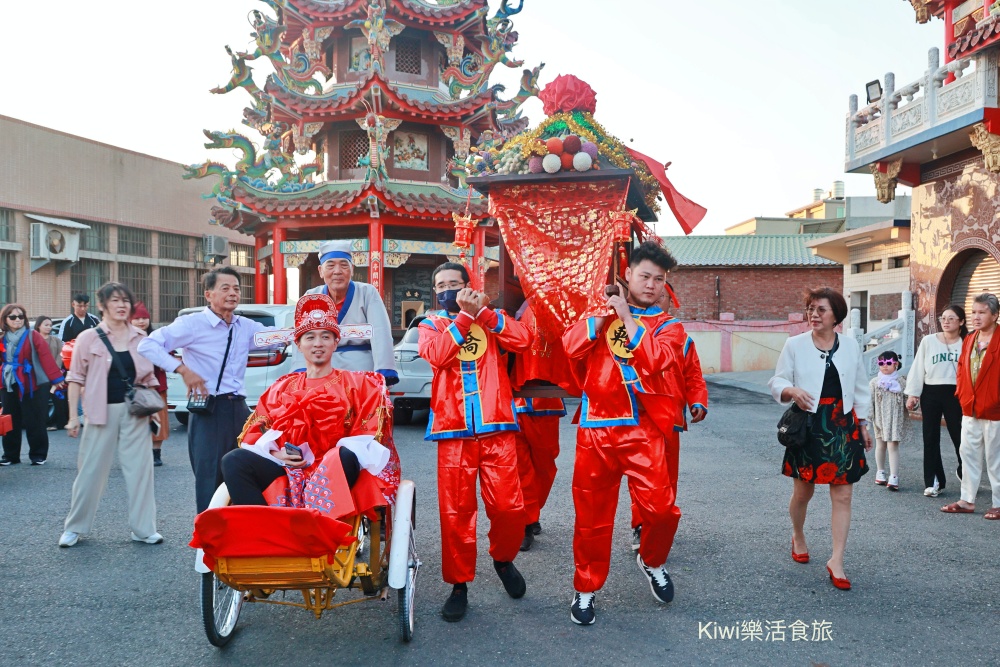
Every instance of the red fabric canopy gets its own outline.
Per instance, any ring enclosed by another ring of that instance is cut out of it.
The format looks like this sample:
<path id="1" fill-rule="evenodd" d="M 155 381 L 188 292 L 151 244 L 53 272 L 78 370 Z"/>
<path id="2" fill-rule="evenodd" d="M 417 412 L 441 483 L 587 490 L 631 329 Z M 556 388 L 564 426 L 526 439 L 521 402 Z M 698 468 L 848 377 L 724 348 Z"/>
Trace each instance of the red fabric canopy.
<path id="1" fill-rule="evenodd" d="M 214 558 L 226 557 L 316 557 L 333 554 L 340 547 L 351 543 L 355 538 L 350 536 L 352 526 L 328 517 L 313 509 L 278 508 L 261 506 L 229 506 L 204 511 L 196 517 L 194 534 L 189 546 L 204 549 L 206 556 L 206 564 L 214 570 Z"/>

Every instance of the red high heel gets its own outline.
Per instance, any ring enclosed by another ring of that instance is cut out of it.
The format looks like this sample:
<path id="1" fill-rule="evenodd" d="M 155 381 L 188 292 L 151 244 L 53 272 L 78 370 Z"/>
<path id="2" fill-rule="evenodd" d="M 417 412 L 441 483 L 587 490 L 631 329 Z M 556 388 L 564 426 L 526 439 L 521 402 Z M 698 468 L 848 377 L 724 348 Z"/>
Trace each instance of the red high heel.
<path id="1" fill-rule="evenodd" d="M 830 579 L 834 587 L 841 590 L 851 590 L 851 581 L 847 578 L 841 578 L 835 577 L 830 567 L 827 565 L 827 570 L 829 574 Z"/>
<path id="2" fill-rule="evenodd" d="M 800 563 L 808 563 L 810 559 L 808 552 L 802 553 L 796 553 L 794 550 L 794 538 L 792 541 L 791 556 L 794 561 Z"/>

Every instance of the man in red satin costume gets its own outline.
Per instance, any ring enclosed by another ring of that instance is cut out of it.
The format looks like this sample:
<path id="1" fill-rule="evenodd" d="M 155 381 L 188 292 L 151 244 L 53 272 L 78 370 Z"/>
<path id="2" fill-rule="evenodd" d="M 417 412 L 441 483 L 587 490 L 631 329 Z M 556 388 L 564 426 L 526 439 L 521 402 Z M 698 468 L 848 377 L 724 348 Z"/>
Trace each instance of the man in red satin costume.
<path id="1" fill-rule="evenodd" d="M 431 410 L 425 439 L 438 442 L 438 487 L 442 542 L 442 575 L 454 587 L 441 612 L 446 621 L 459 621 L 467 609 L 467 584 L 474 579 L 476 559 L 477 476 L 490 525 L 489 538 L 494 567 L 508 594 L 517 599 L 525 594 L 525 581 L 513 564 L 522 540 L 525 523 L 523 499 L 518 474 L 514 432 L 518 429 L 507 370 L 507 353 L 527 350 L 530 344 L 529 330 L 502 311 L 489 308 L 489 297 L 468 287 L 470 277 L 464 265 L 447 262 L 433 271 L 432 280 L 437 299 L 444 309 L 428 316 L 420 325 L 419 353 L 433 368 Z"/>
<path id="2" fill-rule="evenodd" d="M 677 263 L 662 246 L 649 240 L 632 251 L 626 272 L 627 298 L 619 293 L 606 298 L 611 315 L 591 317 L 569 327 L 562 338 L 569 359 L 583 361 L 582 408 L 572 487 L 576 516 L 574 536 L 575 592 L 570 618 L 577 624 L 588 625 L 595 621 L 595 594 L 603 585 L 608 575 L 615 513 L 622 474 L 627 477 L 642 518 L 643 530 L 637 562 L 658 602 L 667 603 L 673 599 L 673 584 L 664 566 L 678 522 L 666 453 L 666 436 L 678 421 L 676 398 L 670 393 L 680 363 L 673 328 L 665 324 L 672 318 L 656 305 L 664 289 L 667 273 Z"/>
<path id="3" fill-rule="evenodd" d="M 670 375 L 664 378 L 675 382 L 675 386 L 670 390 L 677 401 L 677 412 L 680 420 L 669 432 L 665 433 L 667 461 L 671 485 L 676 499 L 679 461 L 680 433 L 688 429 L 687 410 L 691 410 L 691 423 L 697 423 L 706 418 L 708 410 L 708 389 L 701 370 L 701 365 L 694 342 L 686 332 L 680 320 L 672 318 L 666 322 L 666 326 L 672 328 L 675 335 L 671 338 L 681 359 L 681 375 Z M 641 539 L 641 516 L 634 497 L 632 503 L 633 550 L 639 550 Z M 665 292 L 657 304 L 667 313 L 672 302 L 675 308 L 681 307 L 672 288 L 667 282 Z"/>

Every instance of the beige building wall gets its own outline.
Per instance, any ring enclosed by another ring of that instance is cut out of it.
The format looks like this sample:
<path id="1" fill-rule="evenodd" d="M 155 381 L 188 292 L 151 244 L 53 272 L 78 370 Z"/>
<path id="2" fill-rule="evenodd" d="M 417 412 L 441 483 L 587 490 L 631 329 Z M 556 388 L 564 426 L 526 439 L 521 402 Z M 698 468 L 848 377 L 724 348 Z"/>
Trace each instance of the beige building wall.
<path id="1" fill-rule="evenodd" d="M 244 279 L 245 292 L 252 292 L 254 262 L 252 238 L 208 223 L 214 200 L 201 197 L 214 187 L 213 180 L 182 180 L 183 165 L 34 125 L 21 120 L 0 116 L 0 223 L 8 226 L 0 235 L 0 277 L 4 283 L 1 298 L 6 300 L 11 281 L 15 298 L 26 307 L 30 318 L 43 314 L 60 317 L 68 315 L 75 274 L 78 287 L 85 264 L 103 261 L 112 281 L 133 275 L 148 293 L 153 321 L 160 322 L 181 300 L 177 292 L 185 282 L 184 307 L 204 303 L 195 281 L 214 266 L 204 261 L 202 237 L 206 235 L 223 236 L 230 241 L 230 258 L 221 264 L 233 263 Z M 91 235 L 100 231 L 107 240 L 80 252 L 81 263 L 51 262 L 33 272 L 30 254 L 30 219 L 28 213 L 70 220 L 92 226 Z M 172 248 L 167 252 L 162 248 L 167 242 Z M 161 297 L 166 291 L 172 298 Z"/>

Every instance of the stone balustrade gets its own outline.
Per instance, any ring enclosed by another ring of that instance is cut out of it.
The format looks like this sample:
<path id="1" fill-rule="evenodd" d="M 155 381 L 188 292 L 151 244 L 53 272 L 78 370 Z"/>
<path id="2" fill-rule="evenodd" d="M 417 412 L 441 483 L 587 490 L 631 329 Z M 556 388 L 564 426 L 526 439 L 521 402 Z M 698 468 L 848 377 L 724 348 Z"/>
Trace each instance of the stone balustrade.
<path id="1" fill-rule="evenodd" d="M 996 107 L 998 98 L 997 49 L 989 49 L 941 66 L 939 50 L 931 47 L 928 56 L 928 67 L 922 77 L 901 87 L 895 87 L 895 75 L 891 72 L 885 75 L 882 99 L 860 109 L 857 95 L 851 95 L 846 123 L 846 159 L 849 170 L 884 157 L 888 153 L 883 149 L 920 142 L 920 134 L 929 130 L 951 131 L 950 126 L 967 114 L 986 107 Z"/>

